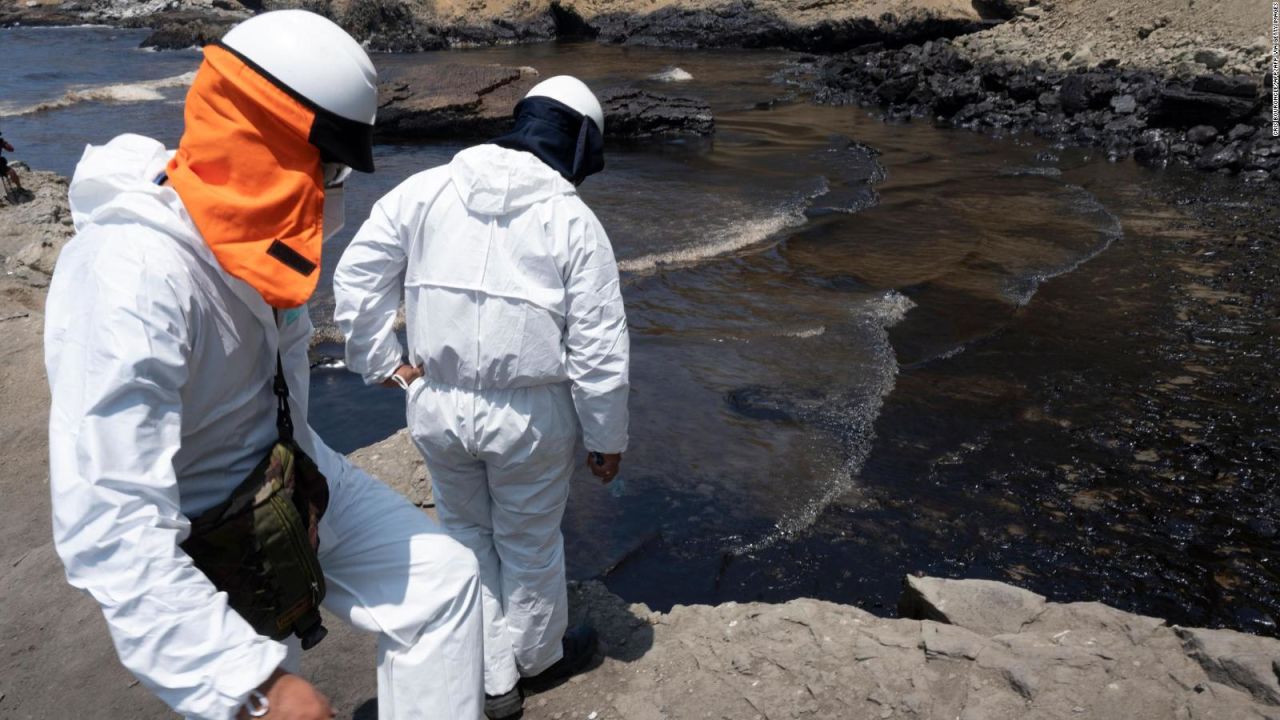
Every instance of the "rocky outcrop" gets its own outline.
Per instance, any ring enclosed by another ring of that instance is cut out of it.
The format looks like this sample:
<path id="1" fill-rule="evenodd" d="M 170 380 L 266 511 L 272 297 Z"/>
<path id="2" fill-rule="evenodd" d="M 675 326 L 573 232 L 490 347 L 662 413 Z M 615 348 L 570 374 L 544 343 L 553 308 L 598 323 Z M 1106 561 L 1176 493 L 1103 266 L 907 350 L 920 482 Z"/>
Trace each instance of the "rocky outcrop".
<path id="1" fill-rule="evenodd" d="M 608 718 L 920 718 L 994 720 L 1037 718 L 1112 718 L 1164 720 L 1171 718 L 1280 718 L 1271 663 L 1280 662 L 1280 641 L 1225 631 L 1188 630 L 1095 603 L 1058 604 L 999 582 L 910 578 L 904 600 L 932 618 L 883 619 L 853 607 L 802 598 L 778 605 L 756 603 L 677 607 L 667 614 L 623 602 L 598 583 L 584 583 L 571 588 L 572 615 L 599 627 L 605 647 L 601 663 L 582 678 L 526 701 L 530 718 L 596 717 Z M 1006 619 L 996 608 L 1012 611 Z"/>
<path id="2" fill-rule="evenodd" d="M 604 111 L 607 136 L 621 138 L 642 138 L 660 136 L 684 135 L 705 136 L 714 134 L 715 124 L 709 104 L 702 100 L 688 97 L 674 97 L 629 87 L 603 89 L 598 95 Z"/>
<path id="3" fill-rule="evenodd" d="M 4 270 L 30 285 L 46 286 L 58 254 L 73 232 L 72 223 L 67 197 L 67 179 L 54 173 L 32 170 L 23 163 L 15 162 L 10 165 L 17 171 L 26 193 L 16 193 L 6 197 L 0 196 L 0 257 Z"/>
<path id="4" fill-rule="evenodd" d="M 462 139 L 479 139 L 496 136 L 509 128 L 512 108 L 537 81 L 537 72 L 531 68 L 441 64 L 414 67 L 380 84 L 377 132 L 380 139 L 408 140 L 420 141 L 445 138 Z"/>
<path id="5" fill-rule="evenodd" d="M 924 117 L 951 126 L 1005 133 L 1032 132 L 1056 141 L 1102 147 L 1113 160 L 1131 156 L 1152 166 L 1177 161 L 1206 170 L 1237 172 L 1252 180 L 1280 179 L 1280 140 L 1269 135 L 1269 86 L 1258 84 L 1262 76 L 1226 75 L 1201 68 L 1198 74 L 1185 77 L 1111 67 L 1062 69 L 1036 62 L 1026 65 L 1004 59 L 988 61 L 965 53 L 953 43 L 938 41 L 889 50 L 875 48 L 818 61 L 816 97 L 824 102 L 883 106 L 890 118 Z"/>
<path id="6" fill-rule="evenodd" d="M 410 439 L 408 430 L 404 429 L 382 441 L 355 451 L 349 455 L 351 461 L 371 475 L 378 478 L 403 495 L 418 507 L 426 509 L 435 507 L 430 479 L 423 458 Z"/>
<path id="7" fill-rule="evenodd" d="M 533 68 L 440 64 L 416 67 L 402 72 L 379 86 L 379 120 L 376 132 L 381 140 L 416 141 L 443 139 L 480 140 L 497 136 L 510 128 L 513 107 L 540 78 Z M 714 121 L 709 105 L 700 99 L 672 96 L 625 87 L 603 89 L 598 95 L 605 113 L 606 136 L 610 138 L 623 139 L 678 135 L 711 135 L 714 131 Z"/>
<path id="8" fill-rule="evenodd" d="M 546 41 L 561 38 L 597 38 L 604 42 L 695 47 L 776 47 L 823 52 L 845 50 L 870 41 L 904 42 L 954 36 L 984 27 L 985 18 L 1000 14 L 982 11 L 966 0 L 819 0 L 807 4 L 779 0 L 438 0 L 432 3 L 400 0 L 172 0 L 131 3 L 118 0 L 86 0 L 72 4 L 43 0 L 0 0 L 0 24 L 150 23 L 158 29 L 146 43 L 153 47 L 187 47 L 217 36 L 221 28 L 258 10 L 303 7 L 329 16 L 376 51 L 410 51 L 436 48 Z"/>

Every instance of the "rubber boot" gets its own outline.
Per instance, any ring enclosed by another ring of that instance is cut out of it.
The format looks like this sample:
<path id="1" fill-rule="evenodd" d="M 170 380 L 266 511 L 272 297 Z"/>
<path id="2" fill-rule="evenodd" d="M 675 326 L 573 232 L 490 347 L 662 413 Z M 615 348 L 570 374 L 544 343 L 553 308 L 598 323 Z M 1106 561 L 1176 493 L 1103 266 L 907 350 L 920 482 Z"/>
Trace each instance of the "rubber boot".
<path id="1" fill-rule="evenodd" d="M 520 684 L 523 688 L 535 691 L 542 691 L 561 683 L 582 671 L 592 660 L 598 648 L 598 635 L 594 628 L 586 625 L 581 625 L 567 631 L 562 639 L 563 657 L 538 675 L 520 679 Z"/>

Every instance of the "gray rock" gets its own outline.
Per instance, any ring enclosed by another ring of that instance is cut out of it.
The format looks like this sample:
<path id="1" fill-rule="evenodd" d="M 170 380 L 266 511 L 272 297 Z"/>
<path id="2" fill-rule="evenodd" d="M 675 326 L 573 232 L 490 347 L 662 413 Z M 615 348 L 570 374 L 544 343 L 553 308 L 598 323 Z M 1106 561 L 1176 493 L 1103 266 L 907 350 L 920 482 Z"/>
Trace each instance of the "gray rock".
<path id="1" fill-rule="evenodd" d="M 1211 680 L 1249 693 L 1256 701 L 1267 705 L 1280 706 L 1280 645 L 1275 639 L 1254 636 L 1229 630 L 1198 629 L 1177 627 L 1175 631 L 1182 640 L 1184 649 L 1189 656 L 1199 663 Z"/>
<path id="2" fill-rule="evenodd" d="M 936 621 L 956 625 L 982 635 L 995 635 L 1016 632 L 1040 615 L 1045 607 L 1045 597 L 1002 583 L 984 580 L 954 580 L 908 577 L 899 605 L 899 613 L 905 617 Z"/>
<path id="3" fill-rule="evenodd" d="M 62 247 L 73 234 L 72 222 L 67 197 L 68 180 L 53 173 L 31 170 L 22 162 L 11 162 L 10 166 L 15 169 L 26 192 L 9 197 L 0 196 L 0 261 L 7 271 L 21 271 L 31 284 L 42 285 L 47 284 L 47 276 L 52 274 L 55 262 Z"/>
<path id="4" fill-rule="evenodd" d="M 1220 68 L 1228 62 L 1229 57 L 1224 51 L 1214 48 L 1208 48 L 1197 51 L 1194 56 L 1195 61 L 1202 64 L 1212 70 Z"/>
<path id="5" fill-rule="evenodd" d="M 404 429 L 384 440 L 351 453 L 349 457 L 354 464 L 399 492 L 420 508 L 434 507 L 430 476 L 421 455 L 410 439 L 408 430 Z"/>
<path id="6" fill-rule="evenodd" d="M 1210 125 L 1198 125 L 1188 130 L 1186 136 L 1189 141 L 1201 145 L 1205 145 L 1218 137 L 1218 130 L 1214 127 Z"/>
<path id="7" fill-rule="evenodd" d="M 1137 102 L 1135 96 L 1128 94 L 1113 97 L 1110 102 L 1112 108 L 1115 112 L 1123 114 L 1129 114 L 1135 112 L 1137 107 Z"/>

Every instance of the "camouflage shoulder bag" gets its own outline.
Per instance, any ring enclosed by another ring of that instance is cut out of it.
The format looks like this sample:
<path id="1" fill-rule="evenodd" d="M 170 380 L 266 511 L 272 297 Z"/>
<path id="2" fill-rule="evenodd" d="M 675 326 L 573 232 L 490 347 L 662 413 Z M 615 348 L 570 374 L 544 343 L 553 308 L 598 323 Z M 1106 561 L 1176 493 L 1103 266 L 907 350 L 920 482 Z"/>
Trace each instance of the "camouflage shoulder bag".
<path id="1" fill-rule="evenodd" d="M 330 499 L 326 480 L 313 461 L 295 443 L 282 362 L 278 353 L 274 389 L 277 400 L 277 425 L 280 438 L 249 476 L 235 489 L 229 499 L 193 520 L 191 536 L 181 545 L 198 567 L 220 591 L 227 592 L 229 605 L 261 634 L 280 641 L 292 633 L 301 638 L 303 650 L 316 646 L 327 633 L 318 610 L 326 592 L 324 577 L 318 559 L 318 525 Z"/>

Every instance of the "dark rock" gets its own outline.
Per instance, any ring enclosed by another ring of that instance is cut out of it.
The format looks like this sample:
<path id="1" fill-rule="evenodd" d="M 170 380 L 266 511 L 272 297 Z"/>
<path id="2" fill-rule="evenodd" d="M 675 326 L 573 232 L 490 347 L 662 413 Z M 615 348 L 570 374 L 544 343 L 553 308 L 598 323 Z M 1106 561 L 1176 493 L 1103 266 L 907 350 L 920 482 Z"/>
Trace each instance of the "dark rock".
<path id="1" fill-rule="evenodd" d="M 1062 107 L 1067 113 L 1077 113 L 1091 109 L 1099 109 L 1106 106 L 1115 92 L 1115 82 L 1104 73 L 1084 73 L 1070 76 L 1064 80 L 1059 91 Z"/>
<path id="2" fill-rule="evenodd" d="M 1256 101 L 1214 93 L 1206 93 L 1171 85 L 1161 90 L 1158 100 L 1152 109 L 1149 121 L 1151 125 L 1161 127 L 1187 127 L 1199 125 L 1212 125 L 1221 131 L 1229 129 L 1253 116 L 1260 104 Z"/>
<path id="3" fill-rule="evenodd" d="M 904 76 L 885 81 L 877 88 L 876 93 L 882 102 L 888 104 L 904 102 L 916 87 L 916 78 L 912 76 Z"/>
<path id="4" fill-rule="evenodd" d="M 1170 145 L 1165 132 L 1161 130 L 1147 130 L 1140 135 L 1139 143 L 1133 153 L 1135 160 L 1145 165 L 1152 166 L 1163 165 L 1170 153 Z"/>
<path id="5" fill-rule="evenodd" d="M 1228 60 L 1226 54 L 1219 50 L 1210 48 L 1197 51 L 1194 56 L 1195 61 L 1204 65 L 1210 69 L 1216 69 L 1220 68 L 1226 64 Z"/>
<path id="6" fill-rule="evenodd" d="M 704 136 L 713 134 L 715 130 L 714 119 L 709 104 L 700 99 L 685 97 L 666 96 L 630 87 L 604 89 L 598 95 L 605 113 L 606 134 L 611 137 L 634 138 L 667 135 L 691 135 Z"/>
<path id="7" fill-rule="evenodd" d="M 511 67 L 441 64 L 420 66 L 404 71 L 379 85 L 379 107 L 376 134 L 380 139 L 423 140 L 448 138 L 469 140 L 492 137 L 505 131 L 510 125 L 512 108 L 537 81 L 536 72 Z"/>
<path id="8" fill-rule="evenodd" d="M 1201 145 L 1205 145 L 1218 137 L 1218 131 L 1215 127 L 1208 125 L 1198 125 L 1187 131 L 1186 136 L 1189 141 Z"/>
<path id="9" fill-rule="evenodd" d="M 1254 127 L 1243 124 L 1235 126 L 1229 133 L 1227 138 L 1231 141 L 1235 141 L 1247 139 L 1253 137 L 1256 131 Z"/>
<path id="10" fill-rule="evenodd" d="M 1253 77 L 1241 75 L 1227 76 L 1219 74 L 1200 75 L 1192 82 L 1192 90 L 1251 99 L 1258 97 L 1258 87 Z"/>
<path id="11" fill-rule="evenodd" d="M 373 50 L 381 52 L 414 52 L 443 49 L 449 44 L 439 31 L 424 24 L 406 5 L 381 2 L 377 0 L 354 0 L 348 4 L 345 12 L 335 20 L 354 37 Z"/>
<path id="12" fill-rule="evenodd" d="M 175 21 L 161 22 L 142 42 L 139 47 L 163 50 L 179 50 L 194 47 L 202 47 L 207 44 L 218 40 L 229 30 L 233 23 L 201 20 L 183 21 Z"/>
<path id="13" fill-rule="evenodd" d="M 951 78 L 935 75 L 929 79 L 929 86 L 935 95 L 932 110 L 935 115 L 947 118 L 952 117 L 969 104 L 979 102 L 982 97 L 982 92 L 979 79 L 972 76 L 964 76 L 957 78 Z"/>
<path id="14" fill-rule="evenodd" d="M 1238 143 L 1225 146 L 1214 145 L 1206 149 L 1196 162 L 1196 167 L 1202 170 L 1213 171 L 1225 169 L 1236 169 L 1240 166 L 1241 155 Z"/>

